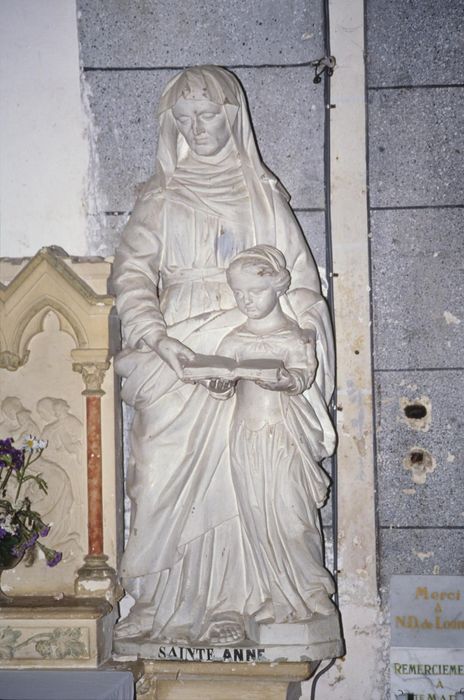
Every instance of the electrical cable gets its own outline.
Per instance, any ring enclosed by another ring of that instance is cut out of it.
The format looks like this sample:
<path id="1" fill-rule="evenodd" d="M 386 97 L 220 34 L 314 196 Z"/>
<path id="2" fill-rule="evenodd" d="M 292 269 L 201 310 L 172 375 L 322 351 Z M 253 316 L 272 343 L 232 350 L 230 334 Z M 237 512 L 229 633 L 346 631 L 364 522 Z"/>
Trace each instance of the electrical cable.
<path id="1" fill-rule="evenodd" d="M 330 198 L 331 183 L 330 172 L 331 163 L 330 122 L 331 94 L 330 80 L 332 72 L 325 70 L 324 75 L 324 107 L 325 111 L 324 124 L 324 183 L 326 249 L 327 299 L 331 313 L 334 330 L 335 326 L 333 283 L 333 255 Z M 333 550 L 333 577 L 335 581 L 335 588 L 334 601 L 338 608 L 338 588 L 337 584 L 338 562 L 338 528 L 337 505 L 337 472 L 338 466 L 336 452 L 332 458 L 332 528 Z M 324 51 L 326 57 L 331 57 L 329 11 L 329 0 L 322 0 L 323 20 Z M 326 666 L 315 675 L 312 681 L 310 700 L 315 700 L 318 680 L 335 664 L 336 659 L 332 658 Z M 336 417 L 337 395 L 335 386 L 329 411 L 334 425 L 336 425 Z"/>
<path id="2" fill-rule="evenodd" d="M 322 670 L 317 673 L 313 680 L 311 690 L 310 700 L 315 700 L 316 686 L 318 681 L 320 677 L 326 673 L 335 663 L 336 659 L 334 658 L 329 661 L 329 662 Z"/>

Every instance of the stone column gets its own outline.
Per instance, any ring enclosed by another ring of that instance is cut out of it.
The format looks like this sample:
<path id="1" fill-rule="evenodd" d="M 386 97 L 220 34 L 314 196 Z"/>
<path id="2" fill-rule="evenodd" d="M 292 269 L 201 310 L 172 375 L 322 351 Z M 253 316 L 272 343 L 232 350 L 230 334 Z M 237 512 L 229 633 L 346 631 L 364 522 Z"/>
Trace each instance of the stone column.
<path id="1" fill-rule="evenodd" d="M 86 397 L 86 427 L 87 431 L 88 501 L 89 520 L 88 525 L 88 537 L 89 555 L 99 556 L 103 554 L 103 525 L 102 492 L 101 425 L 101 397 L 90 393 Z"/>
<path id="2" fill-rule="evenodd" d="M 112 603 L 120 599 L 122 595 L 122 589 L 118 581 L 116 572 L 108 564 L 108 558 L 104 552 L 103 515 L 102 478 L 102 439 L 101 416 L 101 397 L 105 394 L 101 387 L 106 373 L 110 366 L 106 351 L 74 350 L 73 359 L 81 360 L 73 363 L 73 370 L 82 374 L 86 389 L 82 393 L 86 398 L 87 475 L 88 511 L 88 553 L 85 558 L 84 566 L 79 569 L 75 585 L 76 595 L 86 597 L 104 597 Z"/>
<path id="3" fill-rule="evenodd" d="M 331 79 L 330 116 L 331 154 L 330 160 L 333 269 L 333 286 L 337 364 L 338 502 L 338 588 L 347 652 L 318 683 L 316 696 L 336 700 L 361 697 L 376 700 L 386 697 L 383 681 L 386 654 L 383 646 L 386 631 L 383 625 L 377 590 L 377 560 L 373 412 L 373 407 L 369 258 L 369 236 L 367 214 L 365 83 L 364 4 L 362 0 L 329 0 L 330 24 L 330 51 L 337 59 L 337 66 Z"/>

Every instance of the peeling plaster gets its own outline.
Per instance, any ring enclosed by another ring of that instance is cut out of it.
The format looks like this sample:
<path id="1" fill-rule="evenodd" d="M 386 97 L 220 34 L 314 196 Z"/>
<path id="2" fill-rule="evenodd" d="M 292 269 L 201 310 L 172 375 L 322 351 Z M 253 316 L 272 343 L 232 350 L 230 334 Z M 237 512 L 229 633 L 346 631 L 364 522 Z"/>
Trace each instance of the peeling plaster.
<path id="1" fill-rule="evenodd" d="M 354 698 L 369 698 L 369 700 L 386 700 L 389 680 L 389 641 L 390 631 L 384 614 L 371 606 L 353 606 L 348 603 L 343 609 L 343 614 L 345 633 L 347 640 L 347 651 L 345 656 L 337 660 L 333 667 L 321 678 L 317 686 L 316 698 L 323 700 L 330 697 L 334 700 L 354 700 Z M 359 659 L 362 659 L 362 673 L 365 681 L 360 685 L 359 666 Z"/>
<path id="2" fill-rule="evenodd" d="M 91 88 L 85 77 L 85 73 L 81 69 L 80 83 L 82 107 L 85 120 L 85 136 L 87 141 L 89 154 L 86 188 L 83 203 L 86 209 L 87 230 L 86 231 L 88 254 L 97 255 L 107 252 L 100 249 L 102 232 L 106 227 L 106 216 L 102 212 L 108 211 L 108 203 L 99 186 L 100 163 L 98 149 L 99 130 L 95 123 L 91 107 Z"/>
<path id="3" fill-rule="evenodd" d="M 412 553 L 416 556 L 422 561 L 426 560 L 433 556 L 434 554 L 435 553 L 431 551 L 427 552 L 423 552 L 417 551 L 413 549 Z"/>
<path id="4" fill-rule="evenodd" d="M 444 317 L 447 324 L 447 325 L 451 325 L 451 324 L 455 325 L 459 325 L 461 323 L 461 319 L 460 319 L 448 311 L 444 311 Z"/>
<path id="5" fill-rule="evenodd" d="M 411 470 L 413 482 L 420 485 L 425 484 L 427 478 L 427 474 L 433 472 L 436 468 L 436 460 L 428 451 L 420 447 L 412 447 L 407 456 L 403 461 L 404 467 L 409 470 Z"/>

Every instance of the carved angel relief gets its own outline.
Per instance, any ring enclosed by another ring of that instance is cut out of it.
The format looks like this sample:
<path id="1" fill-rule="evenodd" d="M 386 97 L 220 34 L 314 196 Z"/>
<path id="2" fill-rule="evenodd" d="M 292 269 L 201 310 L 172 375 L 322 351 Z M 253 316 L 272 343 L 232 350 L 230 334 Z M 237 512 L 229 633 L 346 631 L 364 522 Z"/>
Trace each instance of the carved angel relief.
<path id="1" fill-rule="evenodd" d="M 70 476 L 81 468 L 83 453 L 83 422 L 70 412 L 69 404 L 64 399 L 53 397 L 44 397 L 38 401 L 33 412 L 18 397 L 8 396 L 1 403 L 1 414 L 4 420 L 0 424 L 0 433 L 13 437 L 17 445 L 21 444 L 26 436 L 30 434 L 48 441 L 48 446 L 31 471 L 42 475 L 48 486 L 48 493 L 43 493 L 32 480 L 25 492 L 46 522 L 52 524 L 47 543 L 52 547 L 63 552 L 63 562 L 79 561 L 83 553 L 79 532 L 79 511 L 82 507 L 81 495 L 76 497 L 77 485 L 72 483 Z"/>
<path id="2" fill-rule="evenodd" d="M 28 432 L 45 437 L 51 445 L 41 456 L 39 467 L 48 481 L 54 482 L 47 495 L 37 493 L 37 499 L 44 499 L 40 512 L 54 522 L 50 534 L 65 555 L 59 567 L 36 576 L 23 563 L 3 576 L 2 582 L 16 595 L 75 593 L 78 583 L 80 595 L 94 594 L 95 588 L 86 588 L 87 575 L 93 586 L 94 567 L 98 568 L 99 584 L 103 569 L 109 585 L 113 586 L 111 565 L 104 567 L 107 557 L 112 565 L 116 561 L 120 539 L 117 523 L 117 481 L 116 477 L 114 384 L 111 365 L 109 317 L 114 301 L 107 291 L 107 281 L 112 266 L 107 261 L 69 257 L 61 248 L 41 248 L 33 258 L 16 260 L 0 259 L 0 420 L 2 433 L 19 437 Z M 95 445 L 103 444 L 105 449 L 91 450 L 92 464 L 87 459 L 89 406 L 92 410 L 93 424 L 89 436 Z M 87 480 L 90 467 L 92 483 L 91 498 L 88 498 Z M 108 589 L 98 588 L 97 595 L 107 595 Z"/>
<path id="3" fill-rule="evenodd" d="M 16 594 L 35 592 L 72 592 L 76 571 L 82 563 L 86 548 L 85 477 L 86 464 L 82 390 L 82 379 L 73 371 L 71 353 L 74 343 L 69 335 L 60 331 L 58 320 L 53 312 L 49 312 L 43 322 L 43 331 L 34 337 L 30 344 L 30 356 L 28 362 L 13 373 L 5 373 L 2 377 L 2 398 L 0 404 L 0 435 L 12 436 L 18 446 L 26 435 L 31 434 L 48 441 L 48 445 L 41 457 L 34 465 L 33 470 L 42 475 L 48 486 L 48 493 L 43 493 L 31 480 L 27 494 L 46 522 L 52 524 L 46 544 L 63 552 L 63 559 L 58 571 L 41 570 L 40 579 L 36 576 L 34 563 L 22 563 L 15 569 L 4 574 L 5 585 L 9 584 Z"/>

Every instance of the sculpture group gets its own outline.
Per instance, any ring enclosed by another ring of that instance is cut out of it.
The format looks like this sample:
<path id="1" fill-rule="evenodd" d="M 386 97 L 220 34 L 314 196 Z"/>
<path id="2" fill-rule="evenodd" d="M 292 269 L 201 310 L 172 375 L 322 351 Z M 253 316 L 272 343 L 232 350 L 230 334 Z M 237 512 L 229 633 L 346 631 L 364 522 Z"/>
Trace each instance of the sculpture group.
<path id="1" fill-rule="evenodd" d="M 331 324 L 314 261 L 291 210 L 285 190 L 261 160 L 252 131 L 243 91 L 234 75 L 219 67 L 205 66 L 185 70 L 170 82 L 161 97 L 159 142 L 155 174 L 138 199 L 114 260 L 114 283 L 125 345 L 115 364 L 124 379 L 122 398 L 135 408 L 127 486 L 132 505 L 130 533 L 121 568 L 123 584 L 136 601 L 129 614 L 116 628 L 117 639 L 149 639 L 161 642 L 218 645 L 257 642 L 261 625 L 278 625 L 300 623 L 337 614 L 331 599 L 335 587 L 323 561 L 318 509 L 326 500 L 329 480 L 319 463 L 334 451 L 335 435 L 326 406 L 333 391 L 333 356 Z M 220 373 L 230 360 L 235 370 Z M 196 376 L 187 370 L 196 365 Z"/>

